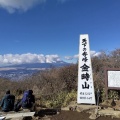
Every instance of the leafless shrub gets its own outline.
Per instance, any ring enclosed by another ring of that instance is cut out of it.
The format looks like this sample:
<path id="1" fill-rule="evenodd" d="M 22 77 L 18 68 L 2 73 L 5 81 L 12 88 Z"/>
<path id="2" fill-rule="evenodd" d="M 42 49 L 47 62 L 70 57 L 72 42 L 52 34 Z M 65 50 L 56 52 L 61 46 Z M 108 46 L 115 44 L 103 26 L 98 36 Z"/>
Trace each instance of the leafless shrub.
<path id="1" fill-rule="evenodd" d="M 6 89 L 10 89 L 11 90 L 13 94 L 17 95 L 27 89 L 32 89 L 35 91 L 34 93 L 39 96 L 44 96 L 45 98 L 49 98 L 55 96 L 63 91 L 71 92 L 73 90 L 77 91 L 78 72 L 78 64 L 74 64 L 72 65 L 58 68 L 54 68 L 47 70 L 41 72 L 41 71 L 28 78 L 23 79 L 25 80 L 17 81 L 11 81 L 6 79 L 0 78 L 0 98 L 5 93 Z M 120 49 L 117 49 L 113 51 L 108 53 L 103 51 L 102 50 L 101 55 L 92 58 L 93 77 L 95 89 L 96 91 L 99 87 L 99 89 L 103 89 L 105 84 L 104 82 L 105 74 L 105 68 L 120 68 Z"/>

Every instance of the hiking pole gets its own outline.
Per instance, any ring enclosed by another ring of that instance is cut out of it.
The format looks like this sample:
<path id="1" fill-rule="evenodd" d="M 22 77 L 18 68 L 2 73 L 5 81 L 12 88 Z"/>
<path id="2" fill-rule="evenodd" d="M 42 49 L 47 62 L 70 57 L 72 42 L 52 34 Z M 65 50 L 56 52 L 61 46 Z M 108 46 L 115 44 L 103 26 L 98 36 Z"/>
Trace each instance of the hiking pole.
<path id="1" fill-rule="evenodd" d="M 99 102 L 100 92 L 98 88 L 97 95 L 97 110 L 96 114 L 98 114 L 98 108 Z"/>

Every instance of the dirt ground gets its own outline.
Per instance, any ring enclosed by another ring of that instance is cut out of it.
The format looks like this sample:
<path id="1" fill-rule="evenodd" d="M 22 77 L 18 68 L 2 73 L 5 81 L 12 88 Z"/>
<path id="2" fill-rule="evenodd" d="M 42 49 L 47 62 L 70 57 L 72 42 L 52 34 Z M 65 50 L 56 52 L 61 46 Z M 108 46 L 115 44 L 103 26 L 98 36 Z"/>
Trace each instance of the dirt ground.
<path id="1" fill-rule="evenodd" d="M 92 120 L 90 119 L 89 118 L 90 114 L 83 112 L 69 111 L 61 111 L 60 114 L 52 116 L 51 119 L 52 120 Z M 97 118 L 97 120 L 120 120 L 120 119 L 108 117 L 101 117 Z"/>
<path id="2" fill-rule="evenodd" d="M 85 112 L 70 111 L 63 111 L 63 110 L 59 112 L 61 113 L 57 114 L 57 111 L 53 109 L 47 109 L 45 110 L 41 110 L 36 114 L 36 118 L 37 117 L 40 119 L 44 120 L 43 118 L 46 117 L 51 119 L 49 120 L 92 120 L 90 119 L 89 118 L 91 114 L 88 113 L 84 111 Z M 109 117 L 111 116 L 106 116 L 108 117 L 100 117 L 96 119 L 98 120 L 120 120 L 120 119 Z M 48 120 L 46 118 L 45 120 Z"/>
<path id="3" fill-rule="evenodd" d="M 40 110 L 36 115 L 37 117 L 38 115 L 40 119 L 45 118 L 43 117 L 47 116 L 51 119 L 49 120 L 91 120 L 89 117 L 92 115 L 87 112 L 86 111 L 80 112 L 70 110 L 66 111 L 64 110 L 60 111 L 62 110 L 58 111 L 61 113 L 57 114 L 57 111 L 59 110 L 51 109 L 47 109 L 43 110 Z M 111 116 L 107 116 L 105 117 L 101 116 L 96 119 L 98 120 L 120 120 L 120 118 L 112 118 Z M 111 101 L 106 101 L 102 104 L 102 108 L 103 106 L 107 107 L 111 107 L 112 109 L 111 103 L 113 102 Z M 118 107 L 120 111 L 120 107 L 119 104 L 120 106 L 120 101 L 118 101 L 116 102 L 114 107 L 117 109 L 117 107 Z"/>

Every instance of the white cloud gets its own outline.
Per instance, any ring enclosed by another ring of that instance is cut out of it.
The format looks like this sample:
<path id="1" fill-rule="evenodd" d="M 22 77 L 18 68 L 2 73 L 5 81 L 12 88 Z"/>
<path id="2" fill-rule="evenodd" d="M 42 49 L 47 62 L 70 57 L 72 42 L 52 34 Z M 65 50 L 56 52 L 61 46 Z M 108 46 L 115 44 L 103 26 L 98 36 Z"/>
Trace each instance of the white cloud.
<path id="1" fill-rule="evenodd" d="M 0 0 L 0 7 L 6 9 L 9 13 L 13 13 L 17 10 L 20 11 L 24 11 L 24 12 L 28 10 L 34 6 L 40 4 L 40 3 L 44 3 L 48 0 Z M 55 0 L 61 2 L 62 3 L 66 1 L 67 0 Z"/>
<path id="2" fill-rule="evenodd" d="M 50 63 L 63 62 L 63 60 L 61 60 L 61 59 L 57 54 L 53 55 L 49 55 L 37 54 L 27 53 L 25 54 L 10 54 L 0 55 L 0 66 L 5 65 L 10 65 L 10 64 L 12 65 L 17 64 L 32 63 Z M 65 56 L 65 60 L 67 60 L 66 62 L 70 61 L 72 62 L 76 62 L 78 59 L 78 53 L 77 55 L 71 56 Z M 92 57 L 97 56 L 101 55 L 100 54 L 100 52 L 91 51 L 90 53 Z"/>
<path id="3" fill-rule="evenodd" d="M 98 56 L 102 53 L 94 51 L 90 51 L 91 57 L 92 57 Z"/>
<path id="4" fill-rule="evenodd" d="M 26 53 L 28 54 L 10 54 L 0 55 L 0 61 L 1 65 L 7 65 L 12 64 L 12 65 L 16 64 L 31 63 L 55 63 L 61 61 L 60 57 L 57 55 L 50 55 L 36 54 Z"/>
<path id="5" fill-rule="evenodd" d="M 16 11 L 14 10 L 19 10 L 26 11 L 35 5 L 37 5 L 37 4 L 45 2 L 47 0 L 0 0 L 0 7 L 4 8 L 4 9 L 8 10 L 9 13 L 12 13 Z"/>
<path id="6" fill-rule="evenodd" d="M 75 57 L 71 56 L 65 56 L 65 59 L 67 60 L 71 60 Z"/>
<path id="7" fill-rule="evenodd" d="M 49 63 L 53 63 L 61 61 L 58 55 L 47 55 L 45 56 L 46 58 L 46 62 Z"/>
<path id="8" fill-rule="evenodd" d="M 77 59 L 78 60 L 79 55 L 77 54 L 78 55 L 70 56 L 65 56 L 65 59 L 68 60 L 72 60 Z M 92 57 L 98 56 L 102 53 L 94 51 L 90 51 L 91 58 Z"/>

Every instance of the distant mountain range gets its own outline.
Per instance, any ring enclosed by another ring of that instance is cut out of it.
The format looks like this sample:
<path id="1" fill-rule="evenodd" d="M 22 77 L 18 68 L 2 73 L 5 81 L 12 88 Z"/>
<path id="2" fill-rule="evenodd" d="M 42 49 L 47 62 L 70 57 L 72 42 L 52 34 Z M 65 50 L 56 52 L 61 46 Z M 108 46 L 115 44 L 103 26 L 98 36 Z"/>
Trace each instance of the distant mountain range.
<path id="1" fill-rule="evenodd" d="M 64 66 L 66 66 L 70 65 L 70 63 L 62 62 L 58 62 L 56 63 L 33 63 L 25 64 L 13 65 L 2 67 L 0 67 L 0 77 L 5 78 L 7 78 L 11 80 L 20 80 L 26 77 L 30 76 L 35 73 L 39 71 L 42 71 L 47 69 L 56 68 Z"/>

